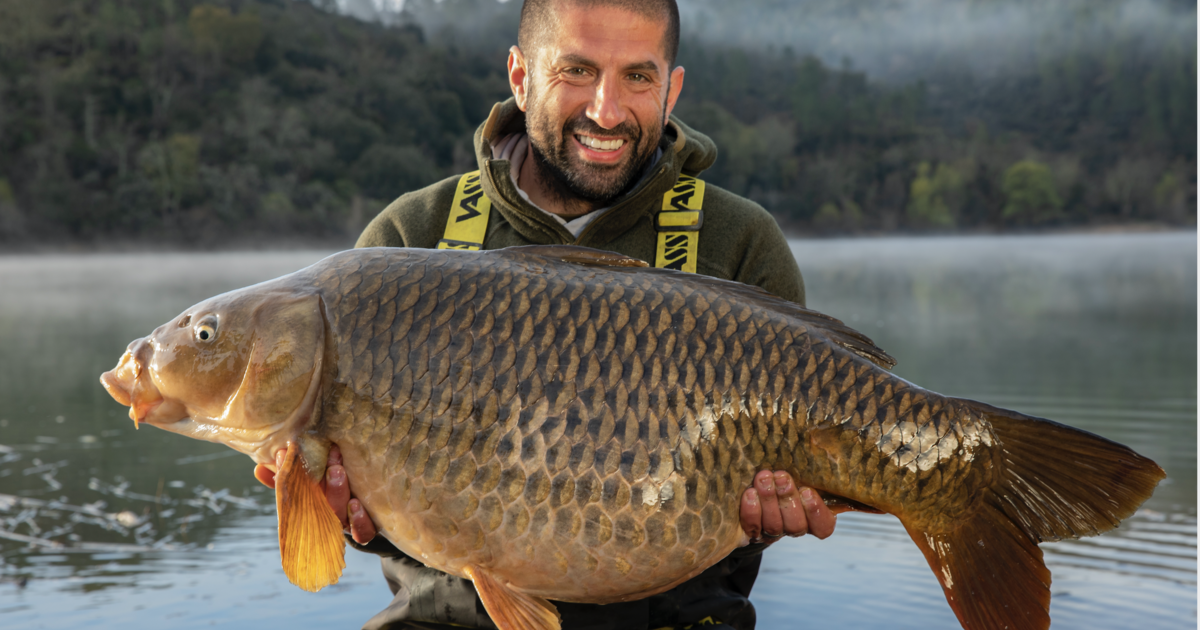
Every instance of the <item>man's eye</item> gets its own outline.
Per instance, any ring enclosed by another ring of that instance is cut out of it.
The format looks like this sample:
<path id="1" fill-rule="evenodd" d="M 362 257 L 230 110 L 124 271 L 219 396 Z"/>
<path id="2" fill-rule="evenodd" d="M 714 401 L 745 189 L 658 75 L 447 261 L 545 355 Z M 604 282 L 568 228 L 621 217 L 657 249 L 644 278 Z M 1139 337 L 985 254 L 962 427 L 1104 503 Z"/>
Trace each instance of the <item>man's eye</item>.
<path id="1" fill-rule="evenodd" d="M 637 82 L 644 82 L 648 80 L 646 76 L 642 74 L 635 73 L 628 76 L 630 79 Z"/>
<path id="2" fill-rule="evenodd" d="M 569 75 L 577 77 L 585 76 L 588 72 L 582 68 L 568 68 L 565 72 Z"/>

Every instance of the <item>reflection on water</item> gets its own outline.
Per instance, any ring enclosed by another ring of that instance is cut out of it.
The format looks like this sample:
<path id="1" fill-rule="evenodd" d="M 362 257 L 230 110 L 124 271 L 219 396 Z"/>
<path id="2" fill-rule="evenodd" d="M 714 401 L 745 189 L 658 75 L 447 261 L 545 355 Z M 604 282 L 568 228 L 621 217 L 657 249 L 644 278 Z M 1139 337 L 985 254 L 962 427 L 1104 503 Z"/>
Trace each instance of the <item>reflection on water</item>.
<path id="1" fill-rule="evenodd" d="M 138 431 L 97 383 L 98 374 L 114 365 L 125 345 L 202 298 L 300 268 L 324 256 L 320 251 L 297 253 L 19 257 L 0 258 L 0 612 L 0 627 L 172 627 L 276 625 L 284 617 L 291 628 L 355 627 L 390 599 L 373 557 L 350 552 L 343 582 L 314 596 L 291 587 L 278 569 L 272 495 L 252 480 L 250 461 L 222 446 L 185 439 L 151 428 Z M 897 374 L 933 389 L 1045 416 L 1125 442 L 1163 465 L 1170 475 L 1143 509 L 1112 535 L 1042 546 L 1054 576 L 1052 612 L 1056 628 L 1194 627 L 1196 602 L 1196 238 L 1193 234 L 1115 236 L 797 241 L 792 244 L 807 279 L 811 306 L 849 322 L 899 359 Z M 768 553 L 755 595 L 762 627 L 958 627 L 924 559 L 892 517 L 844 515 L 830 540 L 784 540 Z"/>

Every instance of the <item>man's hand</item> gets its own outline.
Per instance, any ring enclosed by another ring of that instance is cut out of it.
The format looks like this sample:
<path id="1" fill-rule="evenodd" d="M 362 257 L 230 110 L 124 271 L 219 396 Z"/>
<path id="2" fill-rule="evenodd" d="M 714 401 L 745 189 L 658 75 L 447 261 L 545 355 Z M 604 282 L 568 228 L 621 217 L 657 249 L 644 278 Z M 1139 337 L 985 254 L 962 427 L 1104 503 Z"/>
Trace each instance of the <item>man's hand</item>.
<path id="1" fill-rule="evenodd" d="M 810 533 L 823 540 L 833 533 L 836 522 L 836 515 L 826 507 L 816 491 L 810 488 L 797 489 L 786 471 L 760 471 L 755 477 L 753 485 L 743 493 L 740 510 L 741 526 L 752 542 L 774 543 L 783 535 L 797 537 Z"/>
<path id="2" fill-rule="evenodd" d="M 341 522 L 344 531 L 349 531 L 353 539 L 360 544 L 366 544 L 376 536 L 376 528 L 358 500 L 351 497 L 351 491 L 342 462 L 340 450 L 335 444 L 329 452 L 326 473 L 321 485 L 331 507 Z M 271 489 L 275 488 L 275 472 L 266 466 L 259 463 L 254 470 L 255 477 L 262 483 Z M 282 449 L 276 452 L 276 469 L 281 468 L 286 451 Z"/>

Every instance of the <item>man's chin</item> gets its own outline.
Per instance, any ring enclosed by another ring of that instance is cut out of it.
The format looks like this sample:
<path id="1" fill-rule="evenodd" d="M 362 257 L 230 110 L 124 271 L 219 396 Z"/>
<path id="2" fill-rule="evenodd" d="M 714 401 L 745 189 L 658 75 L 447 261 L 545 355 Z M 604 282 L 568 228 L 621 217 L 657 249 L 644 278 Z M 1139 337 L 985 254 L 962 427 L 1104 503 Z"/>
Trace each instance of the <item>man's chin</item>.
<path id="1" fill-rule="evenodd" d="M 633 161 L 635 156 L 629 154 L 624 161 L 610 164 L 599 164 L 582 159 L 572 160 L 572 169 L 571 186 L 575 194 L 594 203 L 613 200 L 628 191 L 638 180 L 639 167 L 630 167 L 629 163 Z"/>

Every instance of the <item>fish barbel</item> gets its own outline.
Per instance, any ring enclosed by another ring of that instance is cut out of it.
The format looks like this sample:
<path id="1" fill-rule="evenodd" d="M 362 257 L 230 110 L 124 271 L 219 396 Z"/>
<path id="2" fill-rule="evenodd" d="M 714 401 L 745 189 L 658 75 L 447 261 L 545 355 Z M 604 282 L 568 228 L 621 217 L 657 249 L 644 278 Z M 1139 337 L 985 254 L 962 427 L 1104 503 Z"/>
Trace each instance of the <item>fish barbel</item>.
<path id="1" fill-rule="evenodd" d="M 560 627 L 551 600 L 605 603 L 644 598 L 692 578 L 747 540 L 738 519 L 741 493 L 759 470 L 787 470 L 798 483 L 818 489 L 830 505 L 894 514 L 921 549 L 962 625 L 969 628 L 1048 628 L 1050 578 L 1037 543 L 1106 532 L 1135 511 L 1165 474 L 1155 463 L 1114 442 L 1057 423 L 927 391 L 888 372 L 894 360 L 841 322 L 739 283 L 654 268 L 620 255 L 569 246 L 536 246 L 486 252 L 378 248 L 341 252 L 297 273 L 208 299 L 134 343 L 101 382 L 137 422 L 228 445 L 275 470 L 275 451 L 288 450 L 276 479 L 281 555 L 289 579 L 311 591 L 336 581 L 344 565 L 341 527 L 318 486 L 332 445 L 339 445 L 351 487 L 382 534 L 402 551 L 438 569 L 473 581 L 489 614 L 501 629 Z"/>

